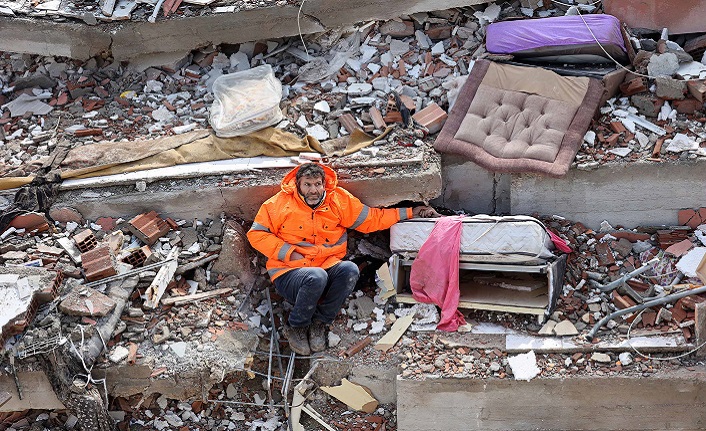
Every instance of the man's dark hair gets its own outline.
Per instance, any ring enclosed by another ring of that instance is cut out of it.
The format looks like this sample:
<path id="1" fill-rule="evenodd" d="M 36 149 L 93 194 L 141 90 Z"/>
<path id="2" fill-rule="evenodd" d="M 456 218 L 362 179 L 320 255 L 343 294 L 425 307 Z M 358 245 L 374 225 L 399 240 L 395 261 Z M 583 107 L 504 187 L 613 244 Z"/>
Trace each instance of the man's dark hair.
<path id="1" fill-rule="evenodd" d="M 296 174 L 296 179 L 297 183 L 302 177 L 321 177 L 322 181 L 325 179 L 325 173 L 323 169 L 320 164 L 314 163 L 308 163 L 301 165 L 299 169 Z"/>

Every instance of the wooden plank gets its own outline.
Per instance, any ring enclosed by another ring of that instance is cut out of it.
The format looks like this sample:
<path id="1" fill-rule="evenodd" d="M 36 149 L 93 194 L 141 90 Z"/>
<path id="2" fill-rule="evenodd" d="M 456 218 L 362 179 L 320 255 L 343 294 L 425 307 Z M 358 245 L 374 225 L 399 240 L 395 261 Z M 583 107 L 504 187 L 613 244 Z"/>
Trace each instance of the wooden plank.
<path id="1" fill-rule="evenodd" d="M 161 301 L 163 305 L 181 305 L 188 302 L 192 302 L 213 297 L 219 296 L 225 293 L 231 292 L 234 289 L 230 288 L 221 288 L 215 290 L 189 295 L 165 298 Z"/>
<path id="2" fill-rule="evenodd" d="M 162 266 L 152 282 L 145 292 L 146 299 L 143 305 L 147 308 L 152 309 L 157 307 L 169 283 L 173 278 L 177 268 L 178 264 L 177 258 L 181 249 L 178 247 L 174 247 L 170 251 L 165 260 L 173 259 Z"/>
<path id="3" fill-rule="evenodd" d="M 378 401 L 371 395 L 367 389 L 360 385 L 351 382 L 345 378 L 342 378 L 340 386 L 322 386 L 321 388 L 323 391 L 344 403 L 351 408 L 358 411 L 363 411 L 367 413 L 372 413 L 378 408 Z"/>
<path id="4" fill-rule="evenodd" d="M 374 348 L 383 352 L 386 352 L 396 344 L 411 324 L 414 316 L 410 314 L 397 319 L 388 333 L 383 336 L 375 345 Z"/>
<path id="5" fill-rule="evenodd" d="M 545 312 L 545 308 L 538 308 L 492 304 L 460 300 L 458 307 L 464 309 L 473 309 L 491 311 L 505 312 L 521 314 L 529 314 L 543 316 Z M 414 304 L 419 303 L 408 293 L 397 293 L 396 298 L 397 302 L 408 304 Z"/>
<path id="6" fill-rule="evenodd" d="M 696 304 L 695 309 L 695 337 L 696 339 L 695 344 L 702 347 L 695 352 L 695 356 L 702 358 L 706 357 L 706 348 L 704 344 L 706 341 L 706 302 L 701 302 Z"/>
<path id="7" fill-rule="evenodd" d="M 358 123 L 353 115 L 349 113 L 343 113 L 339 118 L 339 122 L 349 133 L 353 133 L 357 129 L 362 129 Z"/>
<path id="8" fill-rule="evenodd" d="M 158 180 L 181 178 L 191 178 L 212 175 L 222 175 L 251 172 L 252 169 L 287 168 L 298 166 L 288 157 L 255 157 L 253 158 L 242 158 L 209 162 L 192 163 L 168 167 L 110 175 L 78 179 L 65 179 L 60 186 L 60 190 L 66 190 L 119 185 L 133 184 L 137 181 L 143 180 L 149 183 Z"/>
<path id="9" fill-rule="evenodd" d="M 302 411 L 306 412 L 308 415 L 318 422 L 318 423 L 329 431 L 336 431 L 336 430 L 326 423 L 321 415 L 309 405 L 305 404 L 302 409 Z"/>

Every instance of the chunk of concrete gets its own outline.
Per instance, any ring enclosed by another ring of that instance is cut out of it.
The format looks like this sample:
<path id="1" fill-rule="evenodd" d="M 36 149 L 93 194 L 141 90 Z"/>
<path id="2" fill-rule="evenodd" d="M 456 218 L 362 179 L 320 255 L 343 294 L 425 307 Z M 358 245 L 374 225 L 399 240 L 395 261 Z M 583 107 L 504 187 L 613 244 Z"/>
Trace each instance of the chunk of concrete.
<path id="1" fill-rule="evenodd" d="M 543 326 L 538 333 L 539 335 L 550 336 L 554 335 L 554 328 L 556 327 L 557 323 L 556 321 L 550 320 L 549 319 Z"/>
<path id="2" fill-rule="evenodd" d="M 244 286 L 249 286 L 254 282 L 256 275 L 253 268 L 252 261 L 254 254 L 250 246 L 243 228 L 240 224 L 232 220 L 225 222 L 220 254 L 211 269 L 212 273 L 223 275 L 235 275 Z"/>
<path id="3" fill-rule="evenodd" d="M 687 91 L 687 85 L 685 80 L 678 80 L 663 76 L 660 76 L 655 79 L 655 95 L 661 98 L 669 100 L 682 100 Z"/>
<path id="4" fill-rule="evenodd" d="M 415 30 L 412 22 L 408 21 L 396 21 L 392 20 L 388 21 L 381 25 L 379 30 L 381 34 L 385 35 L 389 35 L 393 37 L 401 38 L 413 35 Z"/>
<path id="5" fill-rule="evenodd" d="M 58 309 L 65 314 L 73 316 L 92 316 L 102 317 L 108 314 L 116 305 L 114 300 L 92 288 L 80 286 L 76 286 L 69 293 L 64 300 L 59 303 Z"/>
<path id="6" fill-rule="evenodd" d="M 600 363 L 610 363 L 611 359 L 609 355 L 604 353 L 596 352 L 592 354 L 591 359 L 592 361 Z"/>
<path id="7" fill-rule="evenodd" d="M 573 336 L 578 335 L 578 331 L 572 322 L 568 320 L 564 320 L 556 325 L 554 328 L 555 335 L 560 336 Z"/>
<path id="8" fill-rule="evenodd" d="M 668 52 L 663 54 L 655 54 L 651 56 L 647 67 L 649 75 L 654 77 L 663 76 L 671 77 L 676 73 L 679 68 L 679 61 L 677 55 L 673 53 Z"/>

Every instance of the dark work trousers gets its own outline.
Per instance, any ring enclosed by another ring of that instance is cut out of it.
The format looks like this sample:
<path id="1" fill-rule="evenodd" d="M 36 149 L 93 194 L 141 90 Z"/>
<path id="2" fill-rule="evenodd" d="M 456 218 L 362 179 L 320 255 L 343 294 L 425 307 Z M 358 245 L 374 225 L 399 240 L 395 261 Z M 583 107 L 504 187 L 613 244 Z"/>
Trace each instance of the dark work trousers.
<path id="1" fill-rule="evenodd" d="M 327 324 L 332 323 L 345 300 L 353 291 L 359 277 L 359 269 L 355 263 L 348 261 L 343 261 L 325 270 L 319 267 L 305 268 L 298 268 L 287 272 L 274 280 L 276 291 L 295 306 L 289 316 L 289 325 L 293 327 L 304 327 L 310 325 L 314 319 Z"/>

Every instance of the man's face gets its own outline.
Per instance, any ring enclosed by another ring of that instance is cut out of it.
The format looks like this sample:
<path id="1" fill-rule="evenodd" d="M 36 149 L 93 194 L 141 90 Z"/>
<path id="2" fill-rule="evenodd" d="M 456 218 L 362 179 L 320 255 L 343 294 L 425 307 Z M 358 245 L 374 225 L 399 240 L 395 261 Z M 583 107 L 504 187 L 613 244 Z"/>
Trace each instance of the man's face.
<path id="1" fill-rule="evenodd" d="M 310 176 L 303 176 L 298 180 L 297 185 L 299 193 L 301 194 L 308 205 L 315 205 L 320 201 L 324 193 L 324 186 L 323 179 L 319 176 L 314 177 Z"/>

